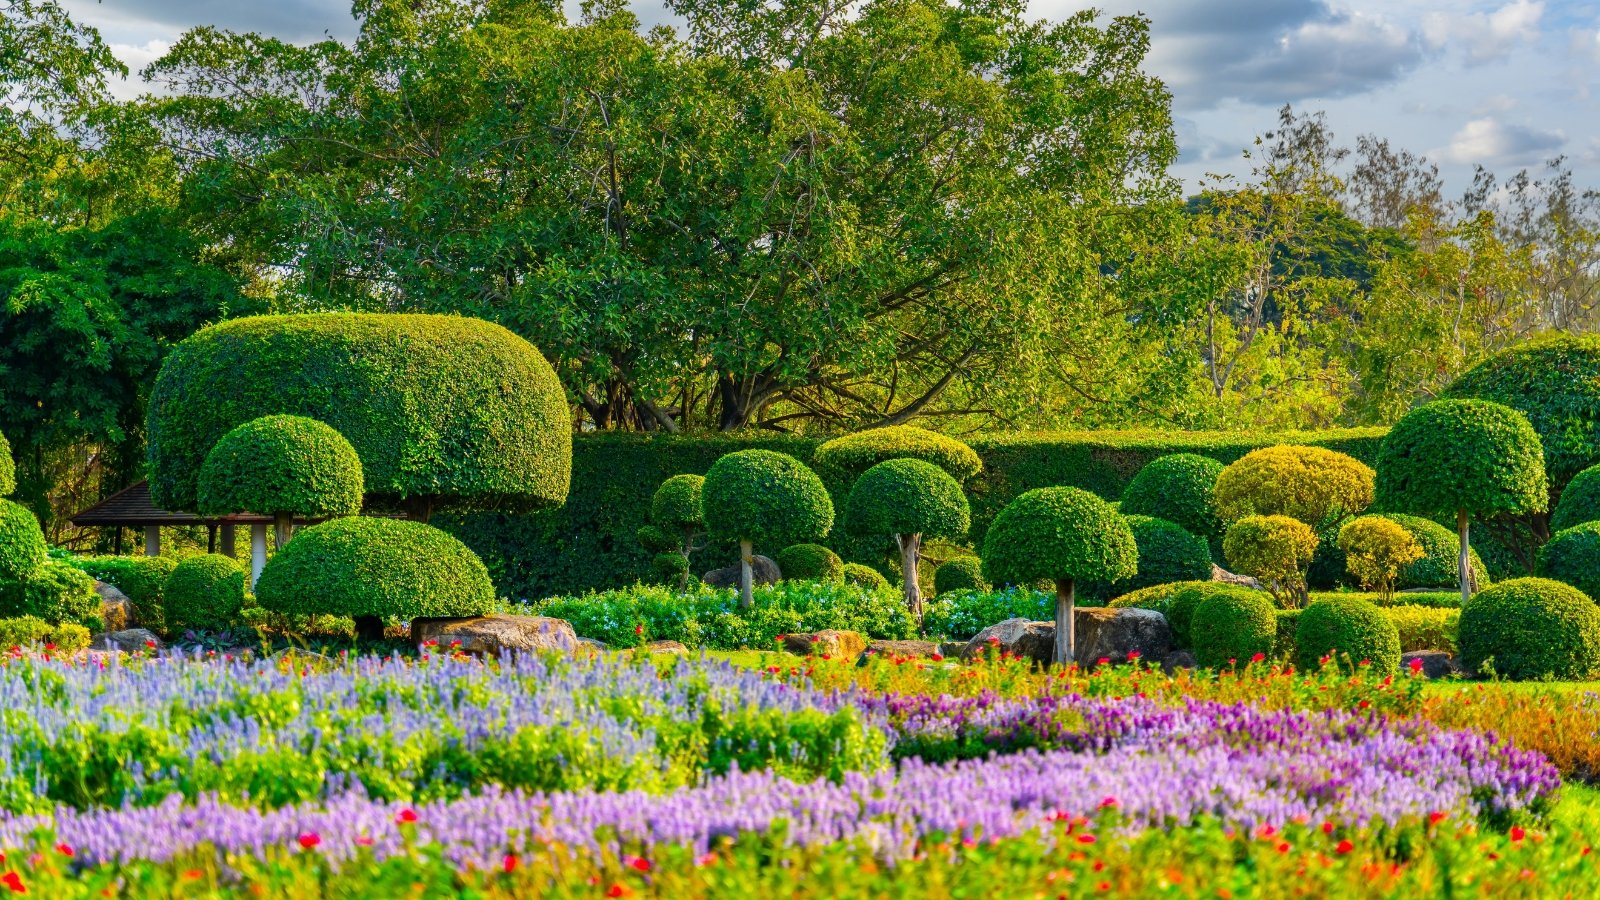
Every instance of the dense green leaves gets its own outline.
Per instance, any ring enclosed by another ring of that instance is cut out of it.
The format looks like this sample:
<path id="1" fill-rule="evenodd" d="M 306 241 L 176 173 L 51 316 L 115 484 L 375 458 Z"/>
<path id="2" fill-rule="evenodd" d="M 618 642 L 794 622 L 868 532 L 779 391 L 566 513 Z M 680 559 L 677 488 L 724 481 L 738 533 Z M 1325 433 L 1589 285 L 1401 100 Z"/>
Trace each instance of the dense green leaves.
<path id="1" fill-rule="evenodd" d="M 352 446 L 334 429 L 314 419 L 299 416 L 277 415 L 254 419 L 229 431 L 207 455 L 199 473 L 196 510 L 209 516 L 249 512 L 271 515 L 280 513 L 312 518 L 358 514 L 361 510 L 364 484 L 360 459 Z"/>
<path id="2" fill-rule="evenodd" d="M 217 554 L 208 554 L 186 558 L 178 562 L 168 578 L 164 592 L 166 627 L 172 633 L 180 635 L 184 630 L 226 628 L 236 622 L 244 602 L 244 570 L 237 560 Z"/>
<path id="3" fill-rule="evenodd" d="M 1217 668 L 1248 664 L 1257 654 L 1271 655 L 1275 648 L 1278 624 L 1273 604 L 1264 592 L 1229 586 L 1216 586 L 1202 591 L 1200 600 L 1192 615 L 1191 633 L 1194 652 L 1199 665 Z"/>
<path id="4" fill-rule="evenodd" d="M 856 481 L 847 501 L 846 526 L 851 532 L 863 535 L 895 534 L 900 535 L 920 534 L 924 540 L 938 538 L 960 538 L 970 527 L 970 507 L 959 483 L 941 468 L 919 459 L 894 459 L 872 466 Z"/>
<path id="5" fill-rule="evenodd" d="M 814 462 L 819 472 L 827 478 L 850 482 L 881 462 L 898 459 L 915 459 L 934 465 L 959 482 L 965 482 L 983 469 L 982 460 L 970 446 L 953 438 L 913 426 L 892 426 L 847 435 L 824 442 L 815 451 Z"/>
<path id="6" fill-rule="evenodd" d="M 1295 634 L 1296 666 L 1305 671 L 1317 671 L 1324 656 L 1345 660 L 1351 665 L 1367 662 L 1379 673 L 1392 673 L 1398 666 L 1401 654 L 1401 643 L 1397 625 L 1371 601 L 1356 597 L 1331 596 L 1312 602 L 1298 617 Z"/>
<path id="7" fill-rule="evenodd" d="M 1507 406 L 1480 400 L 1442 400 L 1422 406 L 1403 417 L 1384 439 L 1378 467 L 1377 491 L 1384 508 L 1401 509 L 1423 515 L 1453 516 L 1461 510 L 1474 515 L 1544 511 L 1548 501 L 1547 484 L 1539 438 L 1522 414 Z"/>
<path id="8" fill-rule="evenodd" d="M 43 565 L 47 557 L 47 546 L 37 518 L 31 511 L 12 501 L 0 499 L 0 579 L 15 581 L 25 580 Z"/>
<path id="9" fill-rule="evenodd" d="M 1495 673 L 1514 679 L 1552 678 L 1583 680 L 1600 675 L 1600 610 L 1589 596 L 1566 584 L 1541 578 L 1524 578 L 1505 581 L 1475 595 L 1462 609 L 1458 639 L 1463 667 L 1474 674 L 1491 662 Z"/>
<path id="10" fill-rule="evenodd" d="M 1116 581 L 1135 575 L 1138 559 L 1135 539 L 1125 519 L 1100 498 L 1078 488 L 1058 487 L 1029 490 L 1005 507 L 990 527 L 983 543 L 983 573 L 994 584 L 1026 585 L 1041 580 L 1095 580 Z"/>
<path id="11" fill-rule="evenodd" d="M 778 548 L 824 538 L 833 526 L 834 510 L 832 500 L 817 475 L 795 458 L 769 450 L 753 449 L 731 453 L 717 460 L 706 474 L 701 493 L 702 508 L 706 526 L 714 535 L 753 542 L 757 547 Z"/>
<path id="12" fill-rule="evenodd" d="M 10 495 L 15 489 L 15 472 L 10 446 L 3 433 L 0 433 L 0 497 Z"/>
<path id="13" fill-rule="evenodd" d="M 703 513 L 701 503 L 701 492 L 704 480 L 703 476 L 686 474 L 673 476 L 661 484 L 652 499 L 650 517 L 652 522 L 659 527 L 693 528 L 703 524 Z"/>
<path id="14" fill-rule="evenodd" d="M 839 582 L 844 580 L 844 564 L 838 555 L 826 547 L 817 544 L 804 543 L 789 546 L 780 551 L 775 559 L 785 580 L 816 580 L 832 582 Z"/>
<path id="15" fill-rule="evenodd" d="M 1588 522 L 1556 533 L 1540 551 L 1537 574 L 1573 586 L 1591 597 L 1600 596 L 1600 522 Z"/>
<path id="16" fill-rule="evenodd" d="M 1559 500 L 1550 517 L 1549 527 L 1552 532 L 1558 532 L 1588 522 L 1600 520 L 1600 466 L 1590 466 L 1577 474 L 1561 491 Z"/>
<path id="17" fill-rule="evenodd" d="M 1121 498 L 1120 511 L 1126 515 L 1140 515 L 1168 520 L 1203 538 L 1220 539 L 1224 528 L 1215 506 L 1214 486 L 1225 465 L 1216 459 L 1191 453 L 1175 453 L 1158 457 L 1143 466 L 1129 483 Z"/>

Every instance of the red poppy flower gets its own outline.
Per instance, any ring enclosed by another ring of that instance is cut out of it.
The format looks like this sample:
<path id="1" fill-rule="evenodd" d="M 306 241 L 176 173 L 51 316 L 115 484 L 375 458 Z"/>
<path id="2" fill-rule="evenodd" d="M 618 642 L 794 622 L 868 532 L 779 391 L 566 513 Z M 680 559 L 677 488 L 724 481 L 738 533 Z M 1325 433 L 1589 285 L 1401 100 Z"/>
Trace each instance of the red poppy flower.
<path id="1" fill-rule="evenodd" d="M 1336 852 L 1342 855 L 1347 854 L 1353 851 L 1354 847 L 1353 843 L 1347 839 L 1342 839 L 1336 847 Z"/>
<path id="2" fill-rule="evenodd" d="M 398 812 L 395 818 L 397 823 L 413 823 L 417 821 L 418 817 L 417 813 L 412 808 L 405 808 Z"/>
<path id="3" fill-rule="evenodd" d="M 641 857 L 635 857 L 628 861 L 629 867 L 641 872 L 649 872 L 652 868 L 652 864 L 647 860 Z"/>
<path id="4" fill-rule="evenodd" d="M 301 833 L 298 839 L 299 845 L 304 849 L 309 850 L 318 846 L 321 842 L 320 835 L 314 832 Z"/>
<path id="5" fill-rule="evenodd" d="M 503 859 L 502 864 L 502 868 L 505 873 L 511 873 L 515 871 L 519 864 L 519 860 L 516 854 L 506 854 Z"/>

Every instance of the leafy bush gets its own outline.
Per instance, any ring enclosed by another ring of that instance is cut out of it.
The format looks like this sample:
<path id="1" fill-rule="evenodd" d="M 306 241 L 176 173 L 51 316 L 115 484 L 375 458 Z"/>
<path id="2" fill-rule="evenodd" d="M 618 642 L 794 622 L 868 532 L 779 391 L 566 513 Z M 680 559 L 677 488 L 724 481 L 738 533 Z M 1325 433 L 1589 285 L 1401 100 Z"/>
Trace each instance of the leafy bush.
<path id="1" fill-rule="evenodd" d="M 56 653 L 70 654 L 87 648 L 91 637 L 89 631 L 81 625 L 74 623 L 52 624 L 33 616 L 23 616 L 14 618 L 0 618 L 0 649 L 35 646 L 52 650 Z"/>
<path id="2" fill-rule="evenodd" d="M 703 516 L 701 494 L 705 477 L 691 474 L 674 475 L 661 484 L 652 498 L 650 517 L 653 523 L 661 527 L 693 528 L 703 525 Z"/>
<path id="3" fill-rule="evenodd" d="M 1252 515 L 1240 519 L 1229 526 L 1223 544 L 1225 556 L 1232 570 L 1254 576 L 1266 585 L 1275 598 L 1285 605 L 1300 605 L 1306 595 L 1305 570 L 1310 563 L 1318 543 L 1317 535 L 1303 521 L 1283 515 L 1262 516 Z"/>
<path id="4" fill-rule="evenodd" d="M 1382 517 L 1399 524 L 1408 531 L 1421 547 L 1424 555 L 1401 570 L 1395 585 L 1397 590 L 1431 587 L 1450 587 L 1458 584 L 1459 538 L 1453 531 L 1429 519 L 1396 513 L 1383 513 Z M 1480 588 L 1488 586 L 1491 582 L 1489 573 L 1477 551 L 1469 547 L 1469 559 L 1476 583 Z M 1458 594 L 1454 605 L 1460 606 Z"/>
<path id="5" fill-rule="evenodd" d="M 981 630 L 1004 620 L 1020 617 L 1034 622 L 1053 619 L 1055 604 L 1055 594 L 1024 588 L 1012 587 L 997 591 L 975 590 L 956 590 L 938 595 L 928 606 L 924 619 L 924 632 L 930 636 L 940 636 L 952 640 L 969 640 Z"/>
<path id="6" fill-rule="evenodd" d="M 1422 546 L 1405 527 L 1391 520 L 1377 516 L 1363 516 L 1346 523 L 1338 533 L 1338 544 L 1345 553 L 1347 567 L 1363 588 L 1377 591 L 1386 603 L 1391 600 L 1397 579 L 1404 568 L 1424 556 Z"/>
<path id="7" fill-rule="evenodd" d="M 1398 667 L 1401 651 L 1400 635 L 1395 624 L 1376 604 L 1356 597 L 1334 596 L 1311 603 L 1298 618 L 1295 641 L 1297 666 L 1307 672 L 1319 668 L 1321 657 L 1328 656 L 1347 660 L 1352 664 L 1368 661 L 1380 673 L 1392 672 Z"/>
<path id="8" fill-rule="evenodd" d="M 1501 582 L 1473 596 L 1461 610 L 1458 638 L 1462 663 L 1468 673 L 1476 673 L 1491 660 L 1496 673 L 1514 679 L 1588 679 L 1600 674 L 1600 608 L 1582 591 L 1560 582 L 1541 578 L 1520 578 Z"/>
<path id="9" fill-rule="evenodd" d="M 1021 495 L 1000 513 L 986 535 L 982 555 L 984 575 L 994 584 L 1026 585 L 1041 580 L 1097 580 L 1116 581 L 1132 577 L 1137 571 L 1137 545 L 1126 521 L 1104 501 L 1090 493 L 1071 487 L 1040 488 Z"/>
<path id="10" fill-rule="evenodd" d="M 636 534 L 641 545 L 657 554 L 668 552 L 680 552 L 681 544 L 677 539 L 662 528 L 652 524 L 640 526 Z"/>
<path id="11" fill-rule="evenodd" d="M 148 426 L 150 491 L 155 504 L 168 509 L 195 509 L 198 498 L 198 476 L 208 452 L 233 428 L 263 416 L 287 414 L 314 417 L 340 433 L 360 455 L 367 493 L 375 500 L 420 509 L 533 509 L 560 505 L 568 496 L 571 462 L 571 426 L 565 392 L 550 365 L 529 343 L 499 325 L 464 317 L 407 314 L 315 313 L 235 319 L 205 328 L 176 345 L 163 363 L 150 398 Z"/>
<path id="12" fill-rule="evenodd" d="M 94 580 L 76 567 L 61 561 L 49 559 L 23 581 L 0 579 L 0 617 L 32 616 L 54 625 L 67 623 L 100 625 L 104 602 L 94 588 Z"/>
<path id="13" fill-rule="evenodd" d="M 166 627 L 169 633 L 180 634 L 185 630 L 227 628 L 237 623 L 244 601 L 244 569 L 237 560 L 216 553 L 186 558 L 178 562 L 168 579 L 165 590 Z"/>
<path id="14" fill-rule="evenodd" d="M 86 573 L 92 578 L 115 587 L 128 597 L 133 607 L 134 618 L 143 626 L 158 632 L 165 632 L 165 608 L 164 597 L 167 580 L 178 563 L 173 557 L 121 556 L 98 556 L 94 557 L 72 557 L 68 562 Z"/>
<path id="15" fill-rule="evenodd" d="M 775 560 L 785 579 L 804 580 L 841 581 L 844 577 L 844 562 L 829 548 L 815 544 L 795 544 L 780 551 Z"/>
<path id="16" fill-rule="evenodd" d="M 1385 509 L 1402 510 L 1426 516 L 1455 517 L 1459 510 L 1473 515 L 1540 512 L 1546 508 L 1548 493 L 1539 438 L 1523 415 L 1510 407 L 1479 400 L 1445 400 L 1426 404 L 1406 414 L 1384 440 L 1377 481 L 1378 495 Z"/>
<path id="17" fill-rule="evenodd" d="M 0 433 L 0 497 L 10 496 L 15 490 L 15 471 L 10 446 L 3 433 Z"/>
<path id="18" fill-rule="evenodd" d="M 1248 589 L 1223 583 L 1206 581 L 1186 581 L 1154 586 L 1126 594 L 1111 601 L 1108 606 L 1115 608 L 1142 608 L 1160 612 L 1165 616 L 1174 635 L 1175 645 L 1181 649 L 1193 649 L 1193 615 L 1198 606 L 1215 593 Z"/>
<path id="19" fill-rule="evenodd" d="M 1273 653 L 1277 631 L 1277 619 L 1273 604 L 1262 592 L 1241 587 L 1220 585 L 1209 591 L 1194 610 L 1190 629 L 1194 653 L 1200 665 L 1214 668 L 1247 663 L 1257 654 L 1269 655 Z"/>
<path id="20" fill-rule="evenodd" d="M 1224 522 L 1234 522 L 1249 516 L 1288 516 L 1318 530 L 1327 529 L 1367 508 L 1373 502 L 1375 474 L 1371 468 L 1353 457 L 1320 447 L 1282 445 L 1254 450 L 1225 468 L 1218 476 L 1214 492 L 1218 514 Z"/>
<path id="21" fill-rule="evenodd" d="M 1538 575 L 1571 585 L 1591 597 L 1600 595 L 1600 522 L 1589 522 L 1559 532 L 1541 549 L 1538 559 Z"/>
<path id="22" fill-rule="evenodd" d="M 653 566 L 655 572 L 663 577 L 667 582 L 681 585 L 687 581 L 689 574 L 690 559 L 679 552 L 665 551 L 659 553 L 654 557 Z"/>
<path id="23" fill-rule="evenodd" d="M 842 576 L 846 583 L 871 590 L 886 589 L 891 586 L 887 578 L 882 574 L 869 566 L 859 563 L 850 562 L 843 565 Z"/>
<path id="24" fill-rule="evenodd" d="M 1187 586 L 1213 584 L 1208 581 L 1191 581 L 1156 585 L 1129 592 L 1114 598 L 1107 603 L 1108 608 L 1136 608 L 1151 609 L 1165 614 L 1174 595 Z"/>
<path id="25" fill-rule="evenodd" d="M 27 579 L 44 565 L 48 555 L 48 548 L 38 520 L 30 510 L 10 500 L 0 499 L 0 580 L 19 581 Z"/>
<path id="26" fill-rule="evenodd" d="M 1224 467 L 1218 460 L 1190 453 L 1176 453 L 1159 457 L 1144 465 L 1129 483 L 1122 496 L 1120 511 L 1125 515 L 1148 516 L 1173 522 L 1193 534 L 1208 540 L 1220 540 L 1225 527 L 1217 512 L 1214 491 L 1217 480 Z"/>
<path id="27" fill-rule="evenodd" d="M 920 534 L 924 539 L 961 537 L 970 527 L 970 508 L 959 483 L 939 467 L 919 459 L 894 459 L 877 464 L 863 473 L 849 492 L 845 524 L 852 533 L 863 535 L 894 534 Z"/>
<path id="28" fill-rule="evenodd" d="M 981 559 L 975 556 L 960 556 L 949 560 L 939 566 L 935 572 L 934 579 L 935 595 L 941 595 L 954 591 L 988 591 L 990 586 L 983 576 Z"/>
<path id="29" fill-rule="evenodd" d="M 1208 580 L 1212 571 L 1211 551 L 1204 540 L 1170 521 L 1146 516 L 1123 516 L 1135 540 L 1137 552 L 1137 567 L 1133 577 L 1115 583 L 1095 582 L 1085 585 L 1084 594 L 1093 597 L 1108 597 L 1151 586 L 1186 581 Z"/>
<path id="30" fill-rule="evenodd" d="M 814 461 L 819 471 L 831 480 L 848 484 L 872 467 L 893 459 L 917 459 L 936 466 L 958 481 L 965 481 L 981 471 L 982 463 L 977 453 L 968 445 L 956 439 L 913 426 L 891 426 L 850 434 L 825 442 L 816 449 Z"/>
<path id="31" fill-rule="evenodd" d="M 834 506 L 819 477 L 802 463 L 784 454 L 758 449 L 730 453 L 717 461 L 706 475 L 701 494 L 704 522 L 711 533 L 725 538 L 751 540 L 755 545 L 777 548 L 825 537 L 833 524 Z"/>
<path id="32" fill-rule="evenodd" d="M 1583 469 L 1561 490 L 1560 498 L 1550 516 L 1549 529 L 1553 534 L 1585 523 L 1600 520 L 1600 464 Z"/>
<path id="33" fill-rule="evenodd" d="M 1457 652 L 1457 636 L 1461 611 L 1457 608 L 1448 608 L 1403 604 L 1381 609 L 1383 613 L 1396 627 L 1399 639 L 1401 653 L 1423 650 L 1444 650 L 1453 654 Z"/>
<path id="34" fill-rule="evenodd" d="M 316 518 L 359 514 L 362 506 L 364 485 L 361 461 L 354 448 L 338 431 L 319 421 L 301 416 L 269 415 L 241 424 L 224 435 L 206 456 L 197 481 L 197 511 L 210 516 L 247 512 Z"/>

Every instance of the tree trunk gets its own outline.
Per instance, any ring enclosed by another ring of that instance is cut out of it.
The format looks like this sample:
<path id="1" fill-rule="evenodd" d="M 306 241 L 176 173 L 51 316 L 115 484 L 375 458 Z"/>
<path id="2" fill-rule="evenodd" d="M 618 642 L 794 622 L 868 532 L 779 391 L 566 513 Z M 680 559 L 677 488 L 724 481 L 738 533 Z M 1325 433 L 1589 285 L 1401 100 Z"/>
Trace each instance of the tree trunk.
<path id="1" fill-rule="evenodd" d="M 1465 509 L 1457 511 L 1457 522 L 1459 542 L 1458 570 L 1463 606 L 1469 600 L 1475 587 L 1473 575 L 1470 564 L 1469 523 L 1469 514 Z"/>
<path id="2" fill-rule="evenodd" d="M 382 640 L 384 636 L 384 625 L 382 619 L 377 616 L 355 616 L 354 621 L 356 634 L 359 639 L 370 641 Z"/>
<path id="3" fill-rule="evenodd" d="M 291 539 L 294 529 L 293 521 L 291 515 L 287 513 L 277 513 L 274 517 L 274 549 L 281 551 Z"/>
<path id="4" fill-rule="evenodd" d="M 743 609 L 750 609 L 753 605 L 752 541 L 747 540 L 740 540 L 741 563 L 740 578 L 741 597 L 740 604 Z"/>
<path id="5" fill-rule="evenodd" d="M 408 519 L 426 524 L 431 517 L 434 500 L 432 496 L 407 497 L 404 503 L 404 510 Z"/>
<path id="6" fill-rule="evenodd" d="M 1057 579 L 1056 583 L 1057 603 L 1056 601 L 1054 662 L 1058 665 L 1067 665 L 1075 662 L 1075 629 L 1074 616 L 1075 610 L 1074 581 L 1070 579 Z"/>
<path id="7" fill-rule="evenodd" d="M 690 575 L 689 562 L 694 548 L 694 529 L 690 527 L 684 527 L 682 553 L 686 561 L 685 567 L 680 575 L 680 591 L 688 591 Z"/>
<path id="8" fill-rule="evenodd" d="M 918 576 L 918 564 L 920 557 L 920 534 L 895 535 L 900 548 L 905 600 L 908 608 L 915 619 L 920 633 L 923 619 L 923 603 Z"/>

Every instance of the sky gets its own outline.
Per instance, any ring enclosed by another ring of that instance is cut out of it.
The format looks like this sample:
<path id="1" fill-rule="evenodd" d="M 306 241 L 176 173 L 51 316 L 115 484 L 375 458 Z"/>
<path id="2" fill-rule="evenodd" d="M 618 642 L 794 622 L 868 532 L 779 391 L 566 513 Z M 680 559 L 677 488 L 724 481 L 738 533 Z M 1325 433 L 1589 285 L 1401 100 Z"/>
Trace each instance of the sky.
<path id="1" fill-rule="evenodd" d="M 1323 110 L 1339 142 L 1352 146 L 1360 134 L 1375 134 L 1438 163 L 1451 196 L 1468 188 L 1476 164 L 1506 176 L 1564 154 L 1581 185 L 1600 187 L 1600 0 L 1228 0 L 1032 0 L 1031 12 L 1040 18 L 1057 18 L 1092 5 L 1111 15 L 1141 12 L 1151 20 L 1152 50 L 1146 68 L 1166 81 L 1174 96 L 1173 111 L 1181 155 L 1174 172 L 1192 189 L 1207 173 L 1249 174 L 1241 153 L 1257 134 L 1272 128 L 1284 103 L 1305 111 Z M 348 0 L 62 0 L 75 19 L 98 28 L 120 58 L 135 71 L 159 56 L 185 29 L 202 23 L 238 31 L 256 31 L 295 41 L 351 37 L 355 31 Z M 646 23 L 666 20 L 659 0 L 635 0 L 636 11 Z M 141 92 L 137 80 L 118 88 L 126 96 Z"/>

